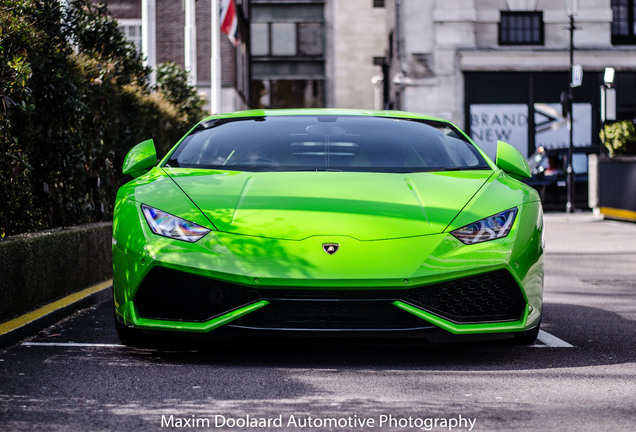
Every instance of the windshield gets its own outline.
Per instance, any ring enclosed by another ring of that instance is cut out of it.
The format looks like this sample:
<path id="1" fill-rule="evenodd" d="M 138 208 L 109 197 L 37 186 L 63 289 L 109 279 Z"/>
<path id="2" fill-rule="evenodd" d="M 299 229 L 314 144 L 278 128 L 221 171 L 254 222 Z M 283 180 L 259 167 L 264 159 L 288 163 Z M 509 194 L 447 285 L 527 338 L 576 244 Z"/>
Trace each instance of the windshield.
<path id="1" fill-rule="evenodd" d="M 318 170 L 384 172 L 403 172 L 436 171 L 467 169 L 491 169 L 473 145 L 448 124 L 444 122 L 376 117 L 320 115 L 302 115 L 298 116 L 275 116 L 212 120 L 201 124 L 188 135 L 171 156 L 166 165 L 170 167 L 201 168 L 244 171 L 311 171 Z"/>

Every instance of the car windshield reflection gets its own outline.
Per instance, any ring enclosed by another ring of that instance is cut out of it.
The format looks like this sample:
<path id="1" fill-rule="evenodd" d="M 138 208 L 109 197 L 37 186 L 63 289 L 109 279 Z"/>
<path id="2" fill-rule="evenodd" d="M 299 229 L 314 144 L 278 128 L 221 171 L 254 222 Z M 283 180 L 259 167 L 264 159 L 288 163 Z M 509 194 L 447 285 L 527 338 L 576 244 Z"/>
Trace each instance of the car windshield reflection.
<path id="1" fill-rule="evenodd" d="M 277 116 L 214 120 L 202 124 L 193 130 L 170 157 L 165 166 L 175 167 L 249 171 L 324 171 L 417 172 L 491 168 L 473 144 L 459 132 L 442 122 L 406 119 L 353 116 L 325 116 Z"/>

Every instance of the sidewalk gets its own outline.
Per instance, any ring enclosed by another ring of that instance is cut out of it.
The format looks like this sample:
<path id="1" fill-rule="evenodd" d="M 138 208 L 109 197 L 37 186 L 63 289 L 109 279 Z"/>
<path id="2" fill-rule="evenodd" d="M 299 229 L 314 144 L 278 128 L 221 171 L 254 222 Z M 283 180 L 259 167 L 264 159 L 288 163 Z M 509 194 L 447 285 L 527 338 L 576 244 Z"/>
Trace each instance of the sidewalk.
<path id="1" fill-rule="evenodd" d="M 546 254 L 563 253 L 598 254 L 636 254 L 636 223 L 617 221 L 605 219 L 590 212 L 582 212 L 578 213 L 548 213 L 544 214 Z M 636 273 L 636 259 L 633 266 Z"/>

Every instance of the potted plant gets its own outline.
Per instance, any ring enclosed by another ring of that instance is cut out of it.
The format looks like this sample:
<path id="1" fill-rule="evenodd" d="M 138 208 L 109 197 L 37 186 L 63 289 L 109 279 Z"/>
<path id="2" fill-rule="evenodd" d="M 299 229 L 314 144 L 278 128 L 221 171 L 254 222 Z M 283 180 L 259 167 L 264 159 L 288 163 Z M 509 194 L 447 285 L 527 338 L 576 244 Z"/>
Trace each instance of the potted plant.
<path id="1" fill-rule="evenodd" d="M 636 129 L 632 121 L 628 120 L 625 120 L 613 123 L 604 125 L 604 129 L 600 131 L 600 139 L 609 151 L 610 157 L 633 155 L 636 155 Z"/>

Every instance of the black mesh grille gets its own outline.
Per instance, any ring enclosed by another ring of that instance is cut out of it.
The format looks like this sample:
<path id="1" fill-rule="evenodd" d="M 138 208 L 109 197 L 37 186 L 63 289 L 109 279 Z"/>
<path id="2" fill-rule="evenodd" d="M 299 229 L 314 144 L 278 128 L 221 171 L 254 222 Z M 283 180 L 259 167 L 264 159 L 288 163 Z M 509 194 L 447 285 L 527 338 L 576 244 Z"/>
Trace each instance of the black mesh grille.
<path id="1" fill-rule="evenodd" d="M 455 322 L 462 323 L 469 323 L 518 320 L 525 306 L 525 300 L 517 284 L 511 275 L 506 270 L 500 270 L 483 274 L 432 285 L 412 289 L 405 292 L 404 299 L 416 306 Z"/>
<path id="2" fill-rule="evenodd" d="M 325 301 L 305 301 L 273 300 L 271 304 L 235 321 L 230 325 L 256 328 L 324 330 L 392 330 L 419 329 L 433 326 L 426 322 L 394 306 L 388 301 L 361 301 L 347 300 Z"/>
<path id="3" fill-rule="evenodd" d="M 156 266 L 151 270 L 142 283 L 134 299 L 134 303 L 141 317 L 168 320 L 201 322 L 222 314 L 259 299 L 260 295 L 255 291 L 245 287 Z"/>
<path id="4" fill-rule="evenodd" d="M 511 321 L 519 319 L 525 306 L 525 300 L 513 277 L 505 270 L 497 271 L 441 283 L 408 289 L 380 289 L 368 290 L 305 288 L 261 288 L 255 289 L 185 273 L 157 266 L 150 271 L 137 292 L 134 302 L 140 315 L 145 318 L 199 322 L 204 321 L 262 299 L 268 300 L 272 303 L 232 323 L 247 326 L 273 328 L 307 328 L 342 329 L 384 328 L 389 329 L 422 327 L 423 321 L 392 305 L 394 300 L 401 300 L 457 323 L 471 323 L 501 321 Z"/>

